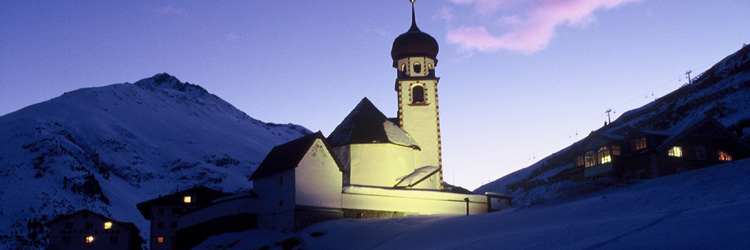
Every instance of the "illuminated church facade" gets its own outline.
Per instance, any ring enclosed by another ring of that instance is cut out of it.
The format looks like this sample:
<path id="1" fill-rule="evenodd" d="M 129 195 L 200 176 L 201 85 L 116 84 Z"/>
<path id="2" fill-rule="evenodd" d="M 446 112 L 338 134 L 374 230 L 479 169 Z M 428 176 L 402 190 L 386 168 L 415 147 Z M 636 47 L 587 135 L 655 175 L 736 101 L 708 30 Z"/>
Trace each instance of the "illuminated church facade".
<path id="1" fill-rule="evenodd" d="M 458 192 L 444 185 L 442 173 L 441 138 L 438 97 L 438 77 L 434 76 L 437 63 L 438 43 L 432 36 L 419 30 L 416 24 L 412 0 L 412 21 L 410 29 L 394 39 L 391 56 L 398 75 L 395 81 L 398 104 L 397 118 L 388 118 L 364 97 L 327 138 L 320 131 L 277 146 L 272 149 L 249 179 L 253 182 L 253 194 L 227 194 L 199 187 L 164 196 L 138 204 L 138 208 L 151 223 L 151 249 L 191 248 L 211 235 L 256 228 L 282 232 L 294 232 L 321 221 L 344 218 L 390 217 L 423 214 L 477 214 L 500 210 L 511 205 L 511 198 L 493 193 L 478 195 L 466 191 Z M 161 216 L 162 211 L 179 211 L 169 216 Z M 167 224 L 173 227 L 160 231 L 156 230 Z M 175 239 L 172 246 L 166 239 Z"/>
<path id="2" fill-rule="evenodd" d="M 441 137 L 438 95 L 438 78 L 435 73 L 439 48 L 437 41 L 430 35 L 421 31 L 417 26 L 412 1 L 412 21 L 410 29 L 394 40 L 391 52 L 394 68 L 398 71 L 394 89 L 397 93 L 398 109 L 397 118 L 388 118 L 364 97 L 327 138 L 318 132 L 278 146 L 271 151 L 251 177 L 263 211 L 258 214 L 258 228 L 280 231 L 295 231 L 318 221 L 347 217 L 355 218 L 400 216 L 418 214 L 477 214 L 497 210 L 510 205 L 510 198 L 495 194 L 478 195 L 469 193 L 456 193 L 444 186 L 442 168 Z"/>

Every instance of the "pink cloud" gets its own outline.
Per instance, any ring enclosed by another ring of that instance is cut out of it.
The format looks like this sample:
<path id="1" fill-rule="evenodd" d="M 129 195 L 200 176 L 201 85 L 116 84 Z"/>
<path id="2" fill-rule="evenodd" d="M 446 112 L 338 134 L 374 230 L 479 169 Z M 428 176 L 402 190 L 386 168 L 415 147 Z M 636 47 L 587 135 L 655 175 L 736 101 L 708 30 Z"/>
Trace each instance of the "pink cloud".
<path id="1" fill-rule="evenodd" d="M 530 3 L 520 15 L 499 17 L 500 23 L 508 26 L 509 30 L 504 34 L 497 36 L 490 33 L 484 26 L 472 27 L 462 27 L 448 31 L 447 38 L 450 44 L 459 44 L 462 50 L 493 51 L 501 49 L 531 53 L 544 49 L 555 34 L 555 30 L 559 25 L 576 26 L 585 26 L 595 20 L 594 12 L 599 9 L 610 9 L 631 2 L 637 2 L 641 0 L 535 0 Z M 455 3 L 472 3 L 477 7 L 481 5 L 487 6 L 502 0 L 451 0 Z"/>

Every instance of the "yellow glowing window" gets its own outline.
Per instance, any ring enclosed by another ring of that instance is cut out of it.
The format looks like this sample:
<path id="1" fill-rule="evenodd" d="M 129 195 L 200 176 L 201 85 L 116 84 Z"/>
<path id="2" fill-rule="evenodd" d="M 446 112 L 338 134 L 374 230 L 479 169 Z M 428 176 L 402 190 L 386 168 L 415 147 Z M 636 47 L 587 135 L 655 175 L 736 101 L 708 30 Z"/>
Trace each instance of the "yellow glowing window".
<path id="1" fill-rule="evenodd" d="M 677 146 L 675 146 L 668 151 L 668 155 L 674 157 L 681 157 L 683 156 L 681 147 Z"/>
<path id="2" fill-rule="evenodd" d="M 646 138 L 641 138 L 634 141 L 633 142 L 633 146 L 634 150 L 638 150 L 645 149 L 647 146 L 647 142 Z"/>
<path id="3" fill-rule="evenodd" d="M 415 73 L 420 73 L 421 71 L 421 64 L 417 62 L 418 63 L 414 63 L 413 65 L 413 69 Z"/>
<path id="4" fill-rule="evenodd" d="M 94 239 L 94 237 L 90 235 L 88 236 L 86 236 L 85 241 L 87 243 L 93 243 Z"/>
<path id="5" fill-rule="evenodd" d="M 585 155 L 585 167 L 591 167 L 596 165 L 597 164 L 596 157 L 596 153 L 595 155 L 594 151 L 588 151 Z"/>
<path id="6" fill-rule="evenodd" d="M 157 243 L 161 244 L 164 243 L 164 238 L 160 236 L 161 237 L 157 237 Z"/>
<path id="7" fill-rule="evenodd" d="M 184 196 L 183 201 L 185 203 L 191 203 L 192 201 L 192 197 L 190 196 Z"/>
<path id="8" fill-rule="evenodd" d="M 732 161 L 732 157 L 728 152 L 724 151 L 720 151 L 718 152 L 719 156 L 719 160 L 722 161 Z"/>
<path id="9" fill-rule="evenodd" d="M 104 225 L 104 229 L 111 229 L 113 224 L 114 223 L 107 221 L 109 222 L 105 222 Z"/>
<path id="10" fill-rule="evenodd" d="M 607 147 L 603 147 L 599 149 L 598 154 L 599 162 L 602 164 L 606 163 L 611 162 L 611 157 L 609 149 Z"/>
<path id="11" fill-rule="evenodd" d="M 406 71 L 406 64 L 402 64 L 401 67 L 401 71 L 404 72 Z"/>

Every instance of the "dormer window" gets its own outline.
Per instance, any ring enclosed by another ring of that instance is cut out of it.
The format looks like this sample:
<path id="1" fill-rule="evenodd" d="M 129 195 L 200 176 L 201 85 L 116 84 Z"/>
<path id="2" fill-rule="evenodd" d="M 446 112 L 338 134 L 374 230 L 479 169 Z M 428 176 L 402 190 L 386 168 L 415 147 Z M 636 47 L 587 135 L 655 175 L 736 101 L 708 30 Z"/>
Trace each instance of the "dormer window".
<path id="1" fill-rule="evenodd" d="M 414 73 L 421 73 L 421 70 L 422 68 L 420 63 L 417 62 L 413 64 L 413 69 Z"/>
<path id="2" fill-rule="evenodd" d="M 425 103 L 424 96 L 424 88 L 421 86 L 416 86 L 412 88 L 412 104 L 423 104 Z"/>

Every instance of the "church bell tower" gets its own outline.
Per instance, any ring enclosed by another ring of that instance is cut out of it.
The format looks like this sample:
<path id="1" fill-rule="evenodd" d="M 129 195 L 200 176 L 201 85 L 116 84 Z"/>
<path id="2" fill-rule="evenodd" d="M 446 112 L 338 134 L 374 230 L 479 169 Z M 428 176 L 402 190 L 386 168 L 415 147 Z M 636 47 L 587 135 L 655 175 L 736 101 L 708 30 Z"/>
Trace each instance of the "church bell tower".
<path id="1" fill-rule="evenodd" d="M 414 8 L 414 0 L 411 0 L 412 6 L 412 21 L 410 29 L 396 38 L 393 43 L 391 54 L 393 61 L 393 67 L 397 69 L 397 78 L 395 84 L 395 88 L 398 98 L 398 120 L 399 126 L 410 134 L 420 147 L 414 158 L 415 168 L 430 166 L 440 167 L 439 171 L 421 184 L 419 188 L 438 189 L 443 189 L 441 142 L 438 97 L 438 84 L 439 78 L 435 76 L 435 68 L 438 62 L 436 58 L 439 49 L 437 41 L 432 36 L 423 32 L 417 27 Z"/>

